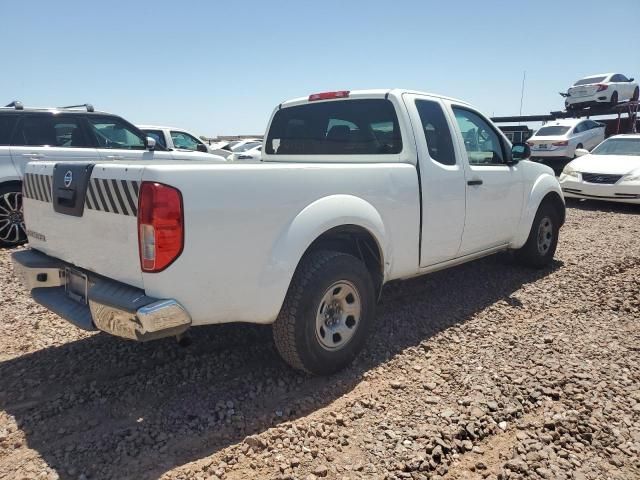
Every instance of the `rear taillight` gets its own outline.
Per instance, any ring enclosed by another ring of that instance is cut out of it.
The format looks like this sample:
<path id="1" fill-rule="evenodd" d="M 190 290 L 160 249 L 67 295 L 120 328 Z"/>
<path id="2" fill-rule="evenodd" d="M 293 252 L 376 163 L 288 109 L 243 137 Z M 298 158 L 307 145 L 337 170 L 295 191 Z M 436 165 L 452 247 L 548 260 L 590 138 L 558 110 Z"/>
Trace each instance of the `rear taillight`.
<path id="1" fill-rule="evenodd" d="M 332 92 L 326 92 L 313 94 L 308 97 L 308 101 L 314 101 L 331 99 L 344 98 L 348 98 L 350 91 L 334 91 Z"/>
<path id="2" fill-rule="evenodd" d="M 531 147 L 532 146 L 534 146 L 534 143 L 530 141 L 527 141 L 526 144 Z"/>
<path id="3" fill-rule="evenodd" d="M 553 142 L 552 145 L 555 146 L 566 146 L 568 145 L 568 141 L 561 141 L 559 142 Z"/>
<path id="4" fill-rule="evenodd" d="M 159 272 L 169 266 L 182 252 L 184 241 L 184 221 L 181 191 L 163 184 L 152 182 L 142 182 L 139 193 L 138 220 L 139 253 L 142 271 L 148 272 Z"/>
<path id="5" fill-rule="evenodd" d="M 608 85 L 604 84 L 597 84 L 597 92 L 603 91 L 607 89 L 608 89 Z"/>

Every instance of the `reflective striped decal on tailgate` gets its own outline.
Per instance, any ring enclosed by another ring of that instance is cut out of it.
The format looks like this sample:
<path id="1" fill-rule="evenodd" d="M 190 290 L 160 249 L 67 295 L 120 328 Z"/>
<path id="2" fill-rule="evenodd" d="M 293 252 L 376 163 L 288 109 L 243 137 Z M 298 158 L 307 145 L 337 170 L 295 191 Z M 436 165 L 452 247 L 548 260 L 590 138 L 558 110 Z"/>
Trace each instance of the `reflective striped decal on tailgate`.
<path id="1" fill-rule="evenodd" d="M 23 195 L 28 198 L 50 203 L 52 202 L 52 176 L 48 175 L 38 174 L 26 173 L 24 177 L 23 188 Z"/>
<path id="2" fill-rule="evenodd" d="M 135 181 L 116 179 L 90 178 L 85 199 L 85 207 L 89 209 L 130 216 L 137 216 L 139 182 Z M 52 203 L 52 176 L 39 174 L 26 173 L 23 182 L 23 193 L 26 198 Z"/>
<path id="3" fill-rule="evenodd" d="M 135 181 L 97 178 L 92 178 L 89 183 L 85 203 L 86 207 L 90 209 L 132 216 L 137 216 L 137 211 L 139 186 L 139 182 Z"/>

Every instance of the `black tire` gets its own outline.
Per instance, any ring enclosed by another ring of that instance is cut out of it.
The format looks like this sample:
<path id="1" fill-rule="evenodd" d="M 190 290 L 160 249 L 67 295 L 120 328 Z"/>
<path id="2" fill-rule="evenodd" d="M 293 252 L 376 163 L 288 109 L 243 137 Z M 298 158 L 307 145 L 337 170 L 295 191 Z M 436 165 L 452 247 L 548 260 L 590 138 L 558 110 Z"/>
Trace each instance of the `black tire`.
<path id="1" fill-rule="evenodd" d="M 610 100 L 610 104 L 615 107 L 618 103 L 618 95 L 617 91 L 614 91 L 611 96 Z"/>
<path id="2" fill-rule="evenodd" d="M 548 266 L 553 260 L 557 246 L 559 236 L 560 222 L 561 222 L 559 213 L 551 202 L 543 202 L 538 209 L 531 228 L 527 241 L 523 247 L 515 251 L 515 257 L 518 262 L 524 265 L 535 268 L 542 268 Z"/>
<path id="3" fill-rule="evenodd" d="M 575 150 L 580 149 L 584 148 L 583 147 L 583 146 L 580 142 L 576 147 L 574 151 L 573 159 L 577 158 L 576 157 L 576 155 Z"/>
<path id="4" fill-rule="evenodd" d="M 276 346 L 283 359 L 294 368 L 316 375 L 326 375 L 336 372 L 350 364 L 363 347 L 374 320 L 375 310 L 375 291 L 373 281 L 363 262 L 348 254 L 332 251 L 316 251 L 305 255 L 297 268 L 278 317 L 273 325 L 273 335 Z M 346 296 L 344 302 L 349 302 L 349 294 L 353 301 L 346 308 L 353 308 L 356 296 L 359 303 L 359 315 L 357 319 L 340 308 L 332 296 L 336 297 L 350 291 Z M 332 323 L 341 323 L 336 328 L 342 329 L 349 338 L 341 344 L 342 338 L 339 333 L 336 341 Z M 344 285 L 345 291 L 334 293 L 337 289 L 336 285 Z M 334 344 L 336 348 L 329 348 L 328 344 Z M 332 302 L 326 301 L 328 295 Z"/>
<path id="5" fill-rule="evenodd" d="M 22 194 L 20 185 L 16 184 L 8 184 L 10 185 L 0 186 L 0 247 L 5 248 L 15 247 L 23 244 L 27 241 L 22 210 Z"/>
<path id="6" fill-rule="evenodd" d="M 634 90 L 631 100 L 634 101 L 638 101 L 638 100 L 640 97 L 640 87 L 637 86 Z"/>

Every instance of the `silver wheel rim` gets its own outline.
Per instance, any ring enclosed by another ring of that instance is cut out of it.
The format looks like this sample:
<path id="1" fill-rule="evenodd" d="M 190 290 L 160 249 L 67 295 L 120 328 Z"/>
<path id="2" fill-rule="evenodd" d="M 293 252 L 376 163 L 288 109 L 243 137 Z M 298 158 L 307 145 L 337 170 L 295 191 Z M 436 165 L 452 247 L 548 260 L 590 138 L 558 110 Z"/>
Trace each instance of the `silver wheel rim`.
<path id="1" fill-rule="evenodd" d="M 22 194 L 19 192 L 11 192 L 0 196 L 0 241 L 10 244 L 16 244 L 24 241 L 26 237 L 25 230 L 24 219 L 22 211 Z"/>
<path id="2" fill-rule="evenodd" d="M 541 221 L 539 225 L 537 239 L 537 244 L 538 250 L 541 255 L 545 255 L 551 247 L 553 239 L 553 223 L 549 217 L 544 217 Z"/>
<path id="3" fill-rule="evenodd" d="M 353 337 L 360 323 L 361 311 L 361 300 L 357 290 L 351 282 L 345 280 L 341 280 L 332 284 L 325 292 L 319 305 L 316 316 L 316 337 L 320 345 L 326 350 L 338 350 L 344 347 Z"/>

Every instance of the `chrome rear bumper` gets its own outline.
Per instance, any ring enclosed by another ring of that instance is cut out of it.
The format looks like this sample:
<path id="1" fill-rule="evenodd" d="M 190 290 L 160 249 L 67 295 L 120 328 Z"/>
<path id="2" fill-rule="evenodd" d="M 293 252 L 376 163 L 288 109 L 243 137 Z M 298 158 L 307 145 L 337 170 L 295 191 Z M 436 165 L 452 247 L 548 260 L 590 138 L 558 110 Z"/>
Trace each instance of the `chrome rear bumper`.
<path id="1" fill-rule="evenodd" d="M 30 292 L 35 301 L 82 329 L 89 330 L 100 330 L 124 338 L 140 341 L 144 341 L 182 334 L 191 326 L 191 318 L 187 311 L 174 299 L 159 299 L 147 296 L 143 290 L 82 270 L 83 274 L 87 276 L 86 302 L 79 301 L 66 293 L 66 272 L 68 268 L 78 269 L 62 261 L 34 250 L 24 250 L 12 254 L 12 258 L 15 274 Z"/>

